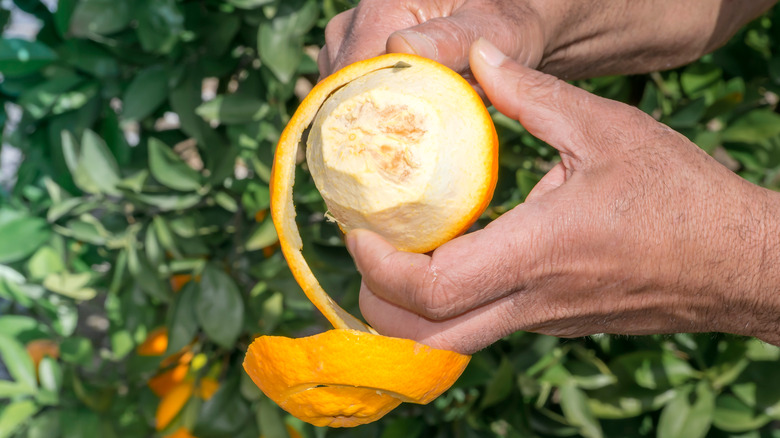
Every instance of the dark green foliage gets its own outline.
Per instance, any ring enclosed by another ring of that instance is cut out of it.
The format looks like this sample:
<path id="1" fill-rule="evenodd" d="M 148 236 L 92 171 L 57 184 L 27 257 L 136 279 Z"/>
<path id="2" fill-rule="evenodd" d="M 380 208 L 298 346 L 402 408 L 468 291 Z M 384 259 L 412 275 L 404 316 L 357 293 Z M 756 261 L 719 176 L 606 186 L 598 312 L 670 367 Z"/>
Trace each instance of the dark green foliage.
<path id="1" fill-rule="evenodd" d="M 0 121 L 4 143 L 24 154 L 14 182 L 0 191 L 0 437 L 155 437 L 154 414 L 160 399 L 146 385 L 165 357 L 187 347 L 194 353 L 189 374 L 196 381 L 206 376 L 218 379 L 221 389 L 208 402 L 193 396 L 166 433 L 184 425 L 200 437 L 285 437 L 287 423 L 309 437 L 520 437 L 537 436 L 780 437 L 780 350 L 755 340 L 715 334 L 632 337 L 600 336 L 570 340 L 517 332 L 477 355 L 454 388 L 428 406 L 404 405 L 379 422 L 351 430 L 316 429 L 292 419 L 261 394 L 240 368 L 245 350 L 256 334 L 306 335 L 328 327 L 298 288 L 275 245 L 276 235 L 268 216 L 270 167 L 276 140 L 304 93 L 319 76 L 312 54 L 322 43 L 326 21 L 354 2 L 347 0 L 60 0 L 54 13 L 37 0 L 15 0 L 16 7 L 35 16 L 44 25 L 34 41 L 0 37 Z M 577 84 L 601 95 L 629 102 L 679 131 L 748 180 L 775 190 L 780 189 L 780 117 L 776 111 L 780 93 L 780 7 L 742 30 L 727 46 L 687 67 L 645 76 L 599 78 Z M 325 288 L 352 313 L 357 313 L 358 276 L 335 226 L 323 220 L 324 206 L 306 172 L 299 171 L 295 194 L 306 254 Z M 505 117 L 495 113 L 502 148 L 499 186 L 482 224 L 518 204 L 556 159 L 554 151 Z M 140 357 L 135 348 L 157 327 L 167 327 L 170 337 L 166 355 Z M 34 339 L 51 339 L 60 345 L 60 357 L 41 360 L 37 373 L 23 346 Z M 7 24 L 8 11 L 0 11 L 0 27 Z"/>

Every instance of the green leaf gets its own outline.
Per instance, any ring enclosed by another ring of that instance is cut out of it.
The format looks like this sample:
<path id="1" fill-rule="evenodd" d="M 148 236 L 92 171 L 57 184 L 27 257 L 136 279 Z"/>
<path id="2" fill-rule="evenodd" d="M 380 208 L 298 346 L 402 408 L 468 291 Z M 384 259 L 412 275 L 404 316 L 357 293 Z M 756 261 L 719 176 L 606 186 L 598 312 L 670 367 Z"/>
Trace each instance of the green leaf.
<path id="1" fill-rule="evenodd" d="M 11 437 L 17 429 L 28 421 L 40 409 L 32 400 L 21 400 L 7 405 L 0 413 L 0 438 Z"/>
<path id="2" fill-rule="evenodd" d="M 231 4 L 239 8 L 248 9 L 252 9 L 257 8 L 261 6 L 275 2 L 276 0 L 226 0 Z"/>
<path id="3" fill-rule="evenodd" d="M 60 37 L 64 37 L 68 32 L 72 15 L 79 0 L 59 0 L 57 3 L 57 9 L 54 15 L 54 22 L 57 32 Z"/>
<path id="4" fill-rule="evenodd" d="M 702 97 L 686 104 L 686 105 L 680 107 L 666 120 L 666 124 L 675 129 L 680 129 L 694 127 L 701 121 L 707 108 L 705 98 Z"/>
<path id="5" fill-rule="evenodd" d="M 41 119 L 48 115 L 60 96 L 73 89 L 83 82 L 83 78 L 71 73 L 57 76 L 36 86 L 24 91 L 17 103 L 24 108 L 34 119 Z"/>
<path id="6" fill-rule="evenodd" d="M 71 15 L 69 29 L 71 34 L 78 37 L 87 37 L 93 34 L 102 35 L 107 35 L 121 30 L 129 25 L 132 18 L 130 3 L 126 0 L 81 0 L 76 6 Z"/>
<path id="7" fill-rule="evenodd" d="M 228 212 L 234 213 L 238 211 L 238 201 L 229 194 L 223 191 L 219 191 L 214 194 L 214 200 L 216 203 L 218 205 Z"/>
<path id="8" fill-rule="evenodd" d="M 0 263 L 9 263 L 18 261 L 25 258 L 34 252 L 49 239 L 51 235 L 51 231 L 47 222 L 41 218 L 24 216 L 19 217 L 6 221 L 0 220 L 0 242 L 4 242 L 0 246 Z"/>
<path id="9" fill-rule="evenodd" d="M 14 38 L 0 38 L 0 71 L 5 76 L 20 76 L 35 73 L 52 62 L 57 59 L 56 53 L 43 43 L 35 41 L 30 41 Z"/>
<path id="10" fill-rule="evenodd" d="M 248 251 L 257 251 L 272 245 L 278 241 L 278 237 L 272 221 L 269 216 L 261 223 L 255 227 L 245 244 L 245 249 Z"/>
<path id="11" fill-rule="evenodd" d="M 43 282 L 44 287 L 51 291 L 70 298 L 81 301 L 91 300 L 97 295 L 97 291 L 93 288 L 87 287 L 93 280 L 92 274 L 88 272 L 78 273 L 59 272 L 47 275 Z"/>
<path id="12" fill-rule="evenodd" d="M 129 353 L 133 351 L 135 344 L 133 340 L 132 335 L 128 330 L 114 329 L 110 331 L 110 337 L 111 349 L 113 354 L 112 357 L 116 360 L 121 360 L 126 357 Z"/>
<path id="13" fill-rule="evenodd" d="M 658 436 L 673 438 L 696 438 L 706 436 L 712 424 L 715 405 L 715 394 L 707 381 L 699 381 L 697 385 L 678 388 L 675 396 L 664 408 L 661 413 L 658 424 Z"/>
<path id="14" fill-rule="evenodd" d="M 270 400 L 266 398 L 260 399 L 260 407 L 257 416 L 257 422 L 260 426 L 260 431 L 263 436 L 270 438 L 275 437 L 284 438 L 288 436 L 281 414 L 279 407 Z"/>
<path id="15" fill-rule="evenodd" d="M 165 250 L 171 253 L 174 257 L 179 258 L 181 257 L 172 233 L 165 219 L 161 216 L 156 216 L 153 220 L 153 226 L 159 242 Z"/>
<path id="16" fill-rule="evenodd" d="M 58 273 L 66 269 L 63 259 L 57 251 L 50 246 L 43 246 L 28 260 L 27 267 L 31 280 L 40 281 L 48 275 L 54 273 Z"/>
<path id="17" fill-rule="evenodd" d="M 721 134 L 721 138 L 723 142 L 759 143 L 774 137 L 780 134 L 780 115 L 768 109 L 760 109 L 751 111 L 736 120 L 724 129 Z"/>
<path id="18" fill-rule="evenodd" d="M 301 63 L 303 56 L 303 35 L 315 24 L 319 11 L 316 1 L 312 0 L 286 2 L 281 5 L 276 15 L 272 20 L 261 23 L 258 29 L 258 49 L 261 60 L 274 74 L 283 83 L 289 83 Z"/>
<path id="19" fill-rule="evenodd" d="M 235 377 L 224 383 L 211 398 L 203 403 L 195 425 L 192 432 L 195 436 L 206 438 L 215 438 L 233 436 L 243 428 L 250 416 L 250 409 L 240 395 L 238 389 L 239 379 Z"/>
<path id="20" fill-rule="evenodd" d="M 480 404 L 480 409 L 484 409 L 497 404 L 505 400 L 511 393 L 514 387 L 514 381 L 515 373 L 514 368 L 509 358 L 503 357 L 499 366 L 485 388 L 484 396 Z"/>
<path id="21" fill-rule="evenodd" d="M 26 438 L 49 438 L 60 437 L 61 424 L 60 423 L 60 410 L 45 410 L 34 417 L 28 429 Z"/>
<path id="22" fill-rule="evenodd" d="M 74 89 L 59 95 L 51 108 L 51 114 L 56 115 L 80 109 L 86 105 L 98 94 L 99 88 L 98 82 L 94 81 L 88 81 Z"/>
<path id="23" fill-rule="evenodd" d="M 722 77 L 723 73 L 721 69 L 714 65 L 701 63 L 695 63 L 685 68 L 681 74 L 680 81 L 684 92 L 691 97 L 695 97 L 703 91 L 717 83 Z"/>
<path id="24" fill-rule="evenodd" d="M 147 169 L 143 169 L 133 174 L 122 179 L 118 185 L 119 188 L 127 190 L 137 194 L 141 193 L 147 180 L 149 175 L 149 171 Z"/>
<path id="25" fill-rule="evenodd" d="M 721 430 L 734 433 L 739 433 L 759 429 L 773 419 L 768 415 L 758 412 L 737 398 L 729 394 L 722 394 L 716 399 L 716 403 L 713 418 L 713 425 Z"/>
<path id="26" fill-rule="evenodd" d="M 195 309 L 199 324 L 213 341 L 225 348 L 234 348 L 235 342 L 243 327 L 244 305 L 241 294 L 234 280 L 223 271 L 213 265 L 208 264 L 203 272 L 200 283 L 198 283 L 198 294 Z"/>
<path id="27" fill-rule="evenodd" d="M 0 357 L 5 365 L 15 382 L 31 389 L 37 388 L 37 381 L 32 360 L 28 354 L 24 346 L 16 340 L 3 333 L 0 333 Z"/>
<path id="28" fill-rule="evenodd" d="M 667 351 L 638 351 L 622 355 L 613 360 L 609 367 L 623 380 L 633 381 L 641 387 L 649 389 L 664 389 L 682 384 L 694 376 L 695 371 L 688 362 L 678 357 L 674 353 Z"/>
<path id="29" fill-rule="evenodd" d="M 19 272 L 9 267 L 4 265 L 0 265 L 0 279 L 7 280 L 11 282 L 20 284 L 25 282 L 25 276 Z"/>
<path id="30" fill-rule="evenodd" d="M 119 167 L 114 156 L 108 148 L 104 140 L 91 130 L 86 130 L 82 138 L 78 165 L 74 174 L 74 180 L 79 187 L 90 193 L 104 193 L 112 195 L 119 195 L 120 193 L 116 187 L 120 180 Z"/>
<path id="31" fill-rule="evenodd" d="M 154 65 L 138 72 L 134 77 L 123 94 L 122 119 L 127 120 L 141 120 L 152 114 L 168 97 L 168 87 L 169 79 L 168 72 L 162 65 Z"/>
<path id="32" fill-rule="evenodd" d="M 154 194 L 139 193 L 141 194 L 133 194 L 129 197 L 157 208 L 163 211 L 167 211 L 184 210 L 192 207 L 196 205 L 202 200 L 202 196 L 198 193 L 180 194 L 152 195 Z"/>
<path id="33" fill-rule="evenodd" d="M 69 363 L 84 365 L 89 364 L 93 357 L 93 347 L 91 341 L 87 338 L 75 336 L 72 336 L 64 339 L 60 346 L 60 351 L 62 360 Z"/>
<path id="34" fill-rule="evenodd" d="M 175 0 L 142 0 L 135 6 L 137 13 L 138 24 L 137 31 L 140 43 L 144 50 L 151 53 L 167 54 L 172 51 L 184 30 L 184 17 Z"/>
<path id="35" fill-rule="evenodd" d="M 414 438 L 422 436 L 423 431 L 425 427 L 425 422 L 420 418 L 399 418 L 392 420 L 382 432 L 381 438 Z"/>
<path id="36" fill-rule="evenodd" d="M 153 177 L 162 184 L 172 189 L 184 191 L 193 191 L 197 190 L 201 187 L 200 174 L 188 165 L 172 150 L 163 142 L 155 138 L 150 138 L 148 143 L 149 159 L 149 168 Z"/>
<path id="37" fill-rule="evenodd" d="M 15 398 L 20 396 L 24 396 L 35 395 L 36 389 L 23 384 L 7 380 L 0 380 L 0 400 L 10 398 Z"/>
<path id="38" fill-rule="evenodd" d="M 169 298 L 170 289 L 162 280 L 156 267 L 151 265 L 149 260 L 145 257 L 139 255 L 135 248 L 131 246 L 128 252 L 128 268 L 138 286 L 150 297 L 165 303 Z"/>
<path id="39" fill-rule="evenodd" d="M 0 317 L 0 332 L 6 335 L 14 338 L 18 341 L 25 344 L 32 340 L 50 336 L 44 324 L 28 316 L 20 315 L 4 315 Z"/>
<path id="40" fill-rule="evenodd" d="M 580 389 L 576 387 L 572 381 L 571 381 L 559 387 L 561 408 L 565 417 L 570 424 L 578 427 L 582 436 L 590 438 L 599 437 L 603 436 L 601 426 L 588 405 L 586 394 Z"/>
<path id="41" fill-rule="evenodd" d="M 195 304 L 198 297 L 198 289 L 195 281 L 191 281 L 182 287 L 169 309 L 169 313 L 167 325 L 169 337 L 166 355 L 173 354 L 192 342 L 198 330 L 198 325 L 195 308 Z"/>
<path id="42" fill-rule="evenodd" d="M 39 374 L 38 372 L 41 388 L 50 392 L 56 396 L 60 391 L 62 386 L 63 372 L 58 362 L 53 357 L 45 356 L 41 361 L 39 365 Z"/>
<path id="43" fill-rule="evenodd" d="M 270 106 L 262 100 L 247 95 L 239 94 L 218 95 L 213 99 L 200 105 L 195 112 L 205 120 L 209 122 L 229 124 L 238 124 L 256 121 L 263 119 L 269 112 Z"/>

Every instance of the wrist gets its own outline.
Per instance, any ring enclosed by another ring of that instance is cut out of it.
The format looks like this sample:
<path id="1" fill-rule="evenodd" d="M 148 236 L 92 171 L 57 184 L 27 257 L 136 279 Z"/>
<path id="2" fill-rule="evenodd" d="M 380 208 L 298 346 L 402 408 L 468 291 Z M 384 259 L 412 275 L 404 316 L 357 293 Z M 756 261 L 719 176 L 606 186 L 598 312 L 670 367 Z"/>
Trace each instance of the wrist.
<path id="1" fill-rule="evenodd" d="M 597 0 L 585 1 L 553 2 L 541 0 L 529 0 L 540 17 L 545 37 L 545 51 L 538 69 L 565 79 L 572 79 L 614 74 L 633 74 L 673 68 L 690 62 L 722 45 L 743 25 L 755 18 L 774 4 L 775 0 L 705 0 L 672 2 L 615 0 L 606 2 Z"/>
<path id="2" fill-rule="evenodd" d="M 780 214 L 780 193 L 756 188 L 761 192 L 757 195 L 758 205 L 758 216 L 750 220 L 756 229 L 756 244 L 751 256 L 750 262 L 745 265 L 746 270 L 749 270 L 751 278 L 744 288 L 735 288 L 733 298 L 738 306 L 741 302 L 748 312 L 745 321 L 740 322 L 742 327 L 735 327 L 734 331 L 738 333 L 753 336 L 775 345 L 780 345 Z"/>
<path id="3" fill-rule="evenodd" d="M 746 191 L 731 199 L 731 214 L 717 219 L 718 224 L 710 229 L 717 244 L 711 246 L 708 260 L 699 260 L 698 266 L 702 267 L 699 292 L 689 297 L 695 300 L 718 297 L 710 303 L 710 310 L 702 325 L 702 331 L 715 331 L 756 337 L 772 344 L 780 345 L 780 220 L 780 194 L 753 185 L 741 180 Z"/>

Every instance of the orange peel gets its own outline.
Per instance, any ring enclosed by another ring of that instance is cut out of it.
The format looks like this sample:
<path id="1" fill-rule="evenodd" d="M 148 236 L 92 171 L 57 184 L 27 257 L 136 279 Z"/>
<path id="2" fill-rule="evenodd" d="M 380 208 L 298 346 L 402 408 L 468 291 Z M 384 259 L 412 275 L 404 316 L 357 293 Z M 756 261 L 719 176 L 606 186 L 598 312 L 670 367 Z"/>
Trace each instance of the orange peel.
<path id="1" fill-rule="evenodd" d="M 279 237 L 279 245 L 297 282 L 308 298 L 336 329 L 299 339 L 261 335 L 250 345 L 243 366 L 256 385 L 272 400 L 299 419 L 318 426 L 350 427 L 375 421 L 403 402 L 427 404 L 453 385 L 470 361 L 470 356 L 433 348 L 410 340 L 383 336 L 341 308 L 322 288 L 302 254 L 303 243 L 296 222 L 293 189 L 299 147 L 307 141 L 307 158 L 313 178 L 336 221 L 345 232 L 356 227 L 375 230 L 401 250 L 427 252 L 466 231 L 488 206 L 497 180 L 498 144 L 494 125 L 480 97 L 460 75 L 433 61 L 409 54 L 388 54 L 351 64 L 320 82 L 302 102 L 280 137 L 276 150 L 270 185 L 272 218 Z M 371 195 L 383 198 L 374 205 L 363 201 Z M 335 153 L 316 149 L 336 147 Z M 335 126 L 328 116 L 334 114 L 338 120 Z"/>

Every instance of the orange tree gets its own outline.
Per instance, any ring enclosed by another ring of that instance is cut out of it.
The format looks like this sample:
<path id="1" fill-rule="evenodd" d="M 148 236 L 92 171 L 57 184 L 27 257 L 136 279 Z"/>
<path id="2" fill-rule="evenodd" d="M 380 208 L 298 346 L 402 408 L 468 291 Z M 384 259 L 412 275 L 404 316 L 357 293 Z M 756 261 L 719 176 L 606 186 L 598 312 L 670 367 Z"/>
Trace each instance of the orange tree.
<path id="1" fill-rule="evenodd" d="M 0 207 L 0 436 L 93 437 L 177 436 L 218 437 L 353 436 L 357 437 L 542 436 L 777 436 L 780 413 L 780 350 L 751 339 L 711 334 L 634 337 L 593 336 L 572 341 L 519 332 L 475 355 L 463 376 L 449 391 L 427 406 L 404 405 L 377 422 L 350 430 L 320 429 L 297 422 L 260 393 L 240 367 L 248 344 L 259 334 L 298 336 L 324 331 L 327 326 L 298 288 L 277 248 L 277 237 L 268 217 L 270 165 L 278 135 L 318 75 L 314 59 L 327 20 L 353 3 L 345 0 L 64 0 L 7 0 L 1 3 L 41 25 L 32 38 L 20 38 L 5 32 L 0 40 L 0 124 L 3 134 L 3 166 Z M 780 118 L 776 111 L 780 89 L 780 19 L 777 7 L 741 31 L 726 47 L 685 68 L 642 76 L 601 78 L 577 83 L 591 91 L 635 105 L 684 134 L 748 180 L 777 190 L 780 186 Z M 299 170 L 295 197 L 306 256 L 324 286 L 348 310 L 355 313 L 359 280 L 336 227 L 324 220 L 324 205 L 305 170 Z M 555 158 L 552 150 L 526 133 L 520 126 L 495 113 L 501 148 L 498 187 L 482 224 L 518 204 Z M 0 8 L 0 27 L 8 29 L 11 11 Z M 15 151 L 23 157 L 18 168 L 7 167 Z"/>

